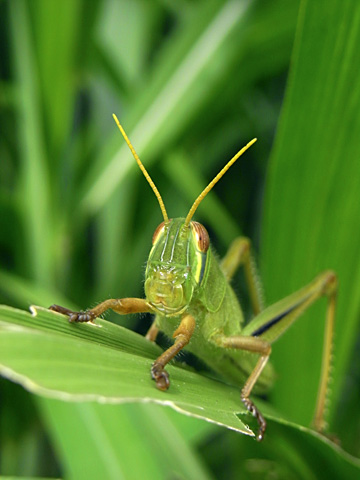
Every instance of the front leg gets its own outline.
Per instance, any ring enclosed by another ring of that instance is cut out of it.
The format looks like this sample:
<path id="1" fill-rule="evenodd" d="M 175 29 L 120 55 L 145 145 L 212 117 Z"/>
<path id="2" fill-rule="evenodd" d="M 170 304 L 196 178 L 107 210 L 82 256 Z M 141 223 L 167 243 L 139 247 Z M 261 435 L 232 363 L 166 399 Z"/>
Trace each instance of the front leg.
<path id="1" fill-rule="evenodd" d="M 107 310 L 111 309 L 120 315 L 134 313 L 152 312 L 152 309 L 150 305 L 145 299 L 135 298 L 124 298 L 122 299 L 109 299 L 102 302 L 92 309 L 77 312 L 58 305 L 53 305 L 49 307 L 49 309 L 69 316 L 69 322 L 93 322 L 94 319 L 98 317 Z"/>
<path id="2" fill-rule="evenodd" d="M 169 375 L 164 368 L 166 364 L 174 358 L 179 352 L 183 348 L 188 344 L 195 329 L 195 318 L 188 314 L 185 314 L 182 319 L 179 326 L 173 334 L 173 338 L 175 338 L 175 343 L 156 359 L 151 368 L 151 378 L 156 381 L 157 388 L 163 391 L 167 390 L 170 386 Z"/>
<path id="3" fill-rule="evenodd" d="M 155 342 L 158 334 L 159 333 L 159 329 L 156 324 L 156 316 L 154 320 L 153 320 L 152 324 L 147 332 L 145 336 L 145 338 L 152 342 Z"/>

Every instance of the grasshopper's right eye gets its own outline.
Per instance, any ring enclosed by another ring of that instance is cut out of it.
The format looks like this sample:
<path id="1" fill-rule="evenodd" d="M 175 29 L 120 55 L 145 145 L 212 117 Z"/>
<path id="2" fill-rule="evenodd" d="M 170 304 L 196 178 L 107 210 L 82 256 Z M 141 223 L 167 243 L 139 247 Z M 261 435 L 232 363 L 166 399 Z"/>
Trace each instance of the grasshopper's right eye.
<path id="1" fill-rule="evenodd" d="M 196 240 L 198 248 L 201 252 L 206 253 L 210 245 L 210 241 L 208 233 L 206 229 L 203 225 L 198 222 L 192 221 L 190 224 L 193 231 L 193 234 Z"/>
<path id="2" fill-rule="evenodd" d="M 154 245 L 156 242 L 159 236 L 164 230 L 165 226 L 165 221 L 161 222 L 155 230 L 155 231 L 152 238 L 152 244 Z"/>

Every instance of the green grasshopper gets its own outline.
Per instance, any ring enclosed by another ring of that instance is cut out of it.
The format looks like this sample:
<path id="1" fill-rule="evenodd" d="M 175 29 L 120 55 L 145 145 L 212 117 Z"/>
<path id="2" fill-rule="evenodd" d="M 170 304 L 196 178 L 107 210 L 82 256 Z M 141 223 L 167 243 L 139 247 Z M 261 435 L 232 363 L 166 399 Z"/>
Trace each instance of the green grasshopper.
<path id="1" fill-rule="evenodd" d="M 282 300 L 264 309 L 262 303 L 261 291 L 251 252 L 249 239 L 240 237 L 233 242 L 223 260 L 219 262 L 210 245 L 209 236 L 204 226 L 192 219 L 199 204 L 230 167 L 257 139 L 252 140 L 233 157 L 197 198 L 185 218 L 169 219 L 161 196 L 142 163 L 117 118 L 114 114 L 114 119 L 135 159 L 157 197 L 164 221 L 155 229 L 145 275 L 145 299 L 137 298 L 107 299 L 90 310 L 75 312 L 57 305 L 52 305 L 49 309 L 68 315 L 70 322 L 91 322 L 109 308 L 119 314 L 147 312 L 155 313 L 155 319 L 146 336 L 151 341 L 155 341 L 159 330 L 174 339 L 174 343 L 156 359 L 151 368 L 151 375 L 158 389 L 165 391 L 170 387 L 169 375 L 164 367 L 184 348 L 195 354 L 214 370 L 230 381 L 243 385 L 241 392 L 241 399 L 246 408 L 257 420 L 259 427 L 256 439 L 262 441 L 266 428 L 266 422 L 262 414 L 249 397 L 254 388 L 259 392 L 266 390 L 272 382 L 273 372 L 268 360 L 271 353 L 271 346 L 313 302 L 324 295 L 328 297 L 322 369 L 314 418 L 314 426 L 319 432 L 325 429 L 324 412 L 327 387 L 329 379 L 337 286 L 337 278 L 333 271 L 325 271 L 303 288 Z M 244 319 L 241 307 L 229 282 L 240 265 L 244 268 L 254 318 L 244 326 Z"/>

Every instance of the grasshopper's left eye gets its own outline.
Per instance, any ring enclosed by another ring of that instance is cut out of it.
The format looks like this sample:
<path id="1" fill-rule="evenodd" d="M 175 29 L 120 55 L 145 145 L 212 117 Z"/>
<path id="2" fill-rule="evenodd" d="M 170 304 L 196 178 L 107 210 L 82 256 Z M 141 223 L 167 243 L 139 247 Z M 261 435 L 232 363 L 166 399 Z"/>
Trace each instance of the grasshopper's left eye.
<path id="1" fill-rule="evenodd" d="M 159 236 L 163 231 L 165 227 L 165 223 L 163 220 L 163 222 L 159 224 L 157 228 L 156 228 L 152 238 L 152 244 L 154 245 L 157 240 Z"/>
<path id="2" fill-rule="evenodd" d="M 209 236 L 207 231 L 203 225 L 197 222 L 193 221 L 190 224 L 192 229 L 193 235 L 196 240 L 198 248 L 201 252 L 206 253 L 209 247 L 210 243 Z"/>

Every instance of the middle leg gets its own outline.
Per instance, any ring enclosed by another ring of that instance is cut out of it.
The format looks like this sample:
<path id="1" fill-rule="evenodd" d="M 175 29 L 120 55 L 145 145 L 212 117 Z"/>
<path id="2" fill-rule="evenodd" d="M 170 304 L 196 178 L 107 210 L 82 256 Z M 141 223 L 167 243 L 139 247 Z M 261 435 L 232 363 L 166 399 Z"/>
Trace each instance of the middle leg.
<path id="1" fill-rule="evenodd" d="M 244 386 L 241 391 L 241 399 L 246 408 L 256 419 L 259 426 L 259 430 L 256 439 L 262 442 L 266 428 L 266 422 L 262 414 L 249 397 L 251 392 L 266 364 L 271 353 L 271 346 L 269 342 L 256 337 L 236 335 L 228 337 L 224 335 L 217 335 L 214 339 L 215 343 L 223 348 L 227 348 L 238 349 L 254 353 L 261 355 L 260 356 L 254 368 L 250 374 Z"/>
<path id="2" fill-rule="evenodd" d="M 261 282 L 257 273 L 254 259 L 251 253 L 251 241 L 245 237 L 238 237 L 233 241 L 221 263 L 221 267 L 228 281 L 230 281 L 238 268 L 242 265 L 244 268 L 245 278 L 253 311 L 256 316 L 259 313 L 263 310 L 263 298 Z"/>

